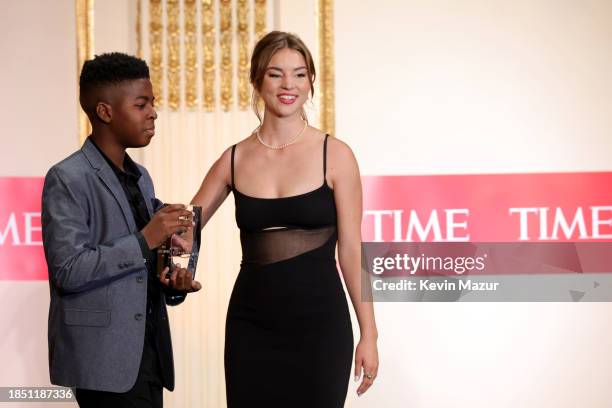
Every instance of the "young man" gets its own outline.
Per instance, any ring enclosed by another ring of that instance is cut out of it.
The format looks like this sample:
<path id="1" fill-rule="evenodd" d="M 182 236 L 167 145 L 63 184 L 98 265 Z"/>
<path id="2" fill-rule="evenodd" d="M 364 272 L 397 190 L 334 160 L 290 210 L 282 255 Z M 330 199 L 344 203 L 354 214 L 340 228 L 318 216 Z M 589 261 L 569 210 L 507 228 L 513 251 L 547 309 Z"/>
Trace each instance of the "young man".
<path id="1" fill-rule="evenodd" d="M 173 234 L 192 227 L 192 213 L 180 205 L 163 206 L 155 197 L 152 180 L 145 168 L 135 163 L 126 153 L 126 148 L 146 147 L 154 135 L 154 122 L 157 118 L 148 68 L 145 61 L 120 53 L 98 55 L 83 65 L 80 80 L 80 102 L 92 125 L 92 133 L 79 150 L 50 169 L 45 179 L 42 207 L 43 242 L 49 271 L 51 297 L 48 332 L 51 383 L 76 388 L 76 399 L 81 407 L 162 407 L 162 387 L 172 390 L 174 386 L 173 360 L 166 304 L 171 292 L 176 295 L 199 290 L 202 286 L 184 269 L 175 270 L 166 280 L 167 268 L 158 279 L 156 271 L 156 249 Z"/>

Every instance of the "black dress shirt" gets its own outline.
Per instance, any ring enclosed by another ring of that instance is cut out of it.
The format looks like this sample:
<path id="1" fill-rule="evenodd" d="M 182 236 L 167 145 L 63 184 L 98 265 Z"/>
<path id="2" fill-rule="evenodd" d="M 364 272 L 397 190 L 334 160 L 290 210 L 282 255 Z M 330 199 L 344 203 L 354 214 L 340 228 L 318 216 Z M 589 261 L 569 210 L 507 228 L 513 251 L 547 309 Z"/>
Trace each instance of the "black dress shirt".
<path id="1" fill-rule="evenodd" d="M 157 331 L 161 324 L 160 319 L 160 313 L 162 293 L 162 287 L 157 277 L 156 266 L 157 250 L 150 250 L 144 237 L 140 232 L 151 219 L 143 196 L 138 185 L 138 181 L 142 175 L 136 164 L 126 152 L 123 164 L 124 171 L 118 168 L 102 151 L 92 140 L 93 143 L 107 162 L 119 180 L 131 209 L 132 214 L 138 230 L 137 235 L 144 260 L 145 258 L 148 273 L 146 322 L 145 327 L 145 339 L 142 360 L 139 373 L 142 379 L 161 385 L 162 383 L 160 361 L 158 353 L 159 348 L 157 338 Z"/>

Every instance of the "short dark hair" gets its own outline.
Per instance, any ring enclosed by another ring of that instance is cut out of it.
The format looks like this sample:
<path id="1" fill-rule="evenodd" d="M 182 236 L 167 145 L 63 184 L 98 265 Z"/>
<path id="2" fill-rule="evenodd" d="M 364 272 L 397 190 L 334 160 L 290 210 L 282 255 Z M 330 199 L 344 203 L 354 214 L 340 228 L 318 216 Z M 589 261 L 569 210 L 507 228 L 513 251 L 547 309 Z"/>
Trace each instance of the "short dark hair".
<path id="1" fill-rule="evenodd" d="M 149 69 L 145 61 L 136 57 L 122 53 L 115 52 L 96 55 L 93 59 L 85 61 L 81 71 L 79 84 L 81 91 L 91 86 L 100 86 L 116 84 L 123 81 L 136 79 L 149 78 Z"/>
<path id="2" fill-rule="evenodd" d="M 118 52 L 98 54 L 92 59 L 84 62 L 81 72 L 79 82 L 80 89 L 79 94 L 81 105 L 86 112 L 91 107 L 86 101 L 93 90 L 119 84 L 124 81 L 149 78 L 149 69 L 145 61 L 136 57 L 126 54 Z"/>

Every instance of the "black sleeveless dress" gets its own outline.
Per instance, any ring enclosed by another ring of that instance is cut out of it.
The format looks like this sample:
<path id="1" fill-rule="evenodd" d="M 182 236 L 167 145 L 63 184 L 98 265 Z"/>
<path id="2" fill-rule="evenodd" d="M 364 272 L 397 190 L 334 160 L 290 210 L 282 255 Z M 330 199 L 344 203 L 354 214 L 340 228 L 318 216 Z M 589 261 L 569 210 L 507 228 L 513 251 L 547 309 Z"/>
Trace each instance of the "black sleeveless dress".
<path id="1" fill-rule="evenodd" d="M 239 192 L 234 185 L 234 155 L 236 146 L 232 146 L 232 187 L 235 199 L 237 225 L 240 229 L 243 255 L 241 267 L 230 299 L 226 323 L 225 352 L 225 371 L 228 408 L 255 407 L 278 408 L 329 408 L 342 407 L 346 397 L 353 355 L 353 335 L 347 302 L 335 260 L 335 249 L 337 240 L 336 221 L 336 209 L 332 190 L 325 182 L 327 134 L 323 148 L 323 184 L 313 191 L 295 196 L 272 199 L 250 197 Z"/>

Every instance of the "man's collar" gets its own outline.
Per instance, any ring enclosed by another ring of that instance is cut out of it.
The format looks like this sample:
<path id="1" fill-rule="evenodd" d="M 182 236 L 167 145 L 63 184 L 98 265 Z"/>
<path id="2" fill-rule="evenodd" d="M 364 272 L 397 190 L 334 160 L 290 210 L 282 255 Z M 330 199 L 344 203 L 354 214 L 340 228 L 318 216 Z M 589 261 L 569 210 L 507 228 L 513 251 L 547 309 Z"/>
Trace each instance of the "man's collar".
<path id="1" fill-rule="evenodd" d="M 142 175 L 136 164 L 126 152 L 123 163 L 124 171 L 123 171 L 114 164 L 93 140 L 90 136 L 88 139 L 101 155 L 110 166 L 114 173 L 118 176 L 125 174 L 125 175 L 135 177 L 133 178 L 139 179 Z"/>

